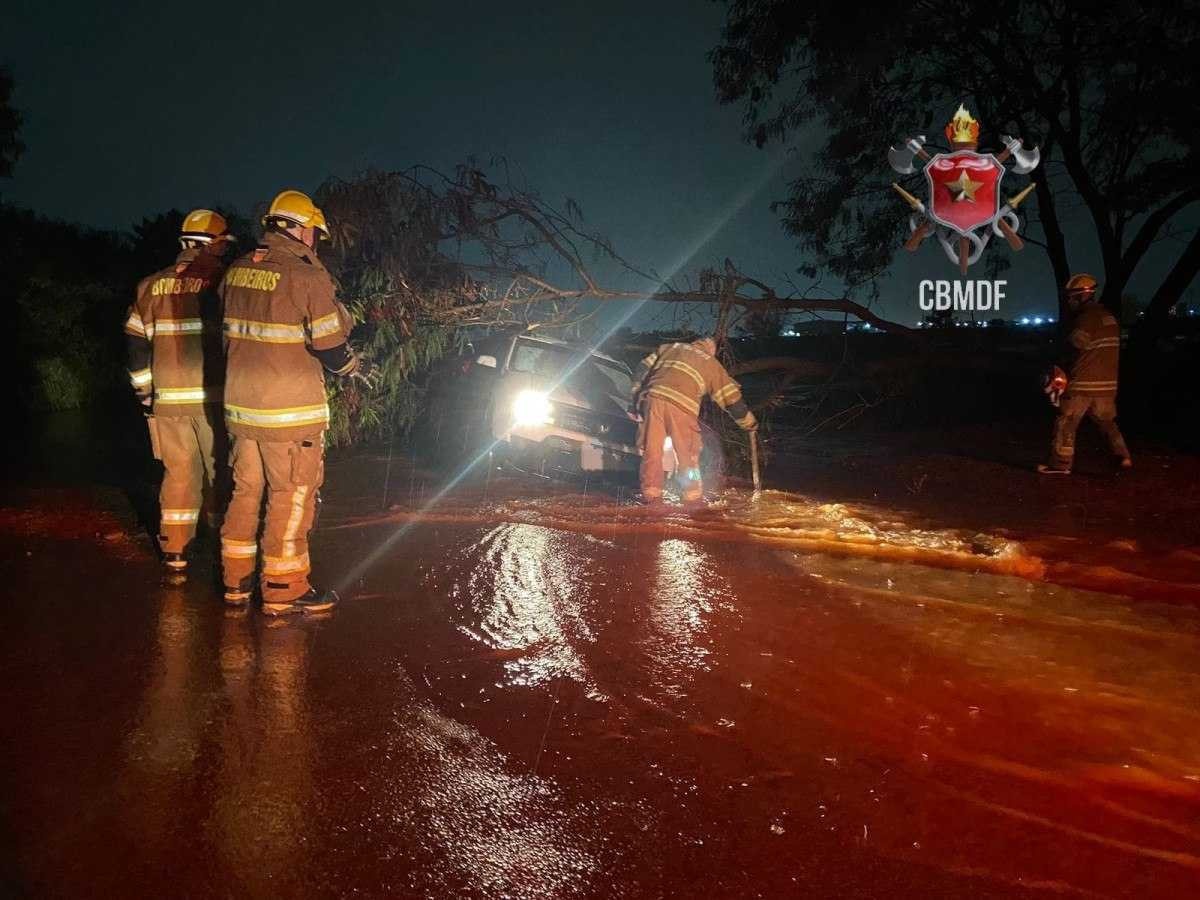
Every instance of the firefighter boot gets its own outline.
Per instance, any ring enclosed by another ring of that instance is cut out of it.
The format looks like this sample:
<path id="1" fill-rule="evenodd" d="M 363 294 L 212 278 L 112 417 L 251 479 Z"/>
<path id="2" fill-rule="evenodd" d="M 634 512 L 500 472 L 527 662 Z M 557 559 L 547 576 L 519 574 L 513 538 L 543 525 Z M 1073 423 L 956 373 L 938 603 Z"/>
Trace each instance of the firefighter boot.
<path id="1" fill-rule="evenodd" d="M 234 607 L 241 607 L 247 605 L 251 598 L 255 581 L 254 575 L 244 577 L 237 586 L 225 585 L 224 590 L 224 603 Z"/>
<path id="2" fill-rule="evenodd" d="M 1070 466 L 1059 463 L 1050 463 L 1048 464 L 1039 464 L 1036 469 L 1040 474 L 1055 475 L 1071 475 L 1071 470 Z"/>
<path id="3" fill-rule="evenodd" d="M 182 553 L 165 553 L 162 558 L 164 578 L 165 583 L 169 585 L 180 585 L 186 582 L 188 570 L 188 561 Z"/>
<path id="4" fill-rule="evenodd" d="M 311 587 L 306 593 L 290 601 L 271 602 L 265 599 L 262 605 L 263 613 L 270 616 L 281 616 L 299 613 L 312 614 L 329 612 L 335 606 L 339 599 L 336 591 L 328 590 L 320 591 Z"/>
<path id="5" fill-rule="evenodd" d="M 265 615 L 273 617 L 277 617 L 300 613 L 304 610 L 294 601 L 278 602 L 268 602 L 264 600 L 261 607 L 261 611 Z"/>
<path id="6" fill-rule="evenodd" d="M 311 587 L 308 592 L 295 600 L 294 602 L 304 613 L 318 613 L 330 611 L 339 601 L 339 597 L 336 591 L 332 590 L 319 591 Z"/>

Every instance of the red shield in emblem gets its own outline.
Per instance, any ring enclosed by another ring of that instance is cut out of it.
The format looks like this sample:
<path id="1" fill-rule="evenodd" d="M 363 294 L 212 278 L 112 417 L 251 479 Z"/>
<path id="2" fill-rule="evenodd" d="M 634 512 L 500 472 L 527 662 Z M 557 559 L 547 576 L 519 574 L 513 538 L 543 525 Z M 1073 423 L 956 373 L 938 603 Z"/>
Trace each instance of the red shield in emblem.
<path id="1" fill-rule="evenodd" d="M 930 191 L 930 202 L 927 208 L 931 218 L 963 235 L 991 222 L 999 212 L 999 185 L 1006 169 L 991 155 L 962 150 L 951 153 L 935 155 L 924 168 Z"/>

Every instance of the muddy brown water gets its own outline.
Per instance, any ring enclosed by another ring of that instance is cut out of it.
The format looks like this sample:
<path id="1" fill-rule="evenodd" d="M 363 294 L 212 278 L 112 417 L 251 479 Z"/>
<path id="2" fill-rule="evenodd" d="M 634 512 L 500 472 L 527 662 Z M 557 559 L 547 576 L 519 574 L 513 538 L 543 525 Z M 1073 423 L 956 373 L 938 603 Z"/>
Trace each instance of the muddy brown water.
<path id="1" fill-rule="evenodd" d="M 515 480 L 470 486 L 429 505 L 436 491 L 402 466 L 388 473 L 390 501 L 380 501 L 380 468 L 333 464 L 328 499 L 313 547 L 322 579 L 342 586 L 345 603 L 327 619 L 277 622 L 224 610 L 204 577 L 180 589 L 161 588 L 149 553 L 119 554 L 104 545 L 5 535 L 2 575 L 11 595 L 3 634 L 6 858 L 0 881 L 13 894 L 68 896 L 742 897 L 1195 896 L 1200 885 L 1200 615 L 1190 608 L 1132 601 L 1037 580 L 1039 560 L 1000 537 L 911 527 L 887 510 L 865 510 L 773 492 L 754 499 L 734 488 L 704 514 L 655 516 L 579 487 L 534 490 Z"/>

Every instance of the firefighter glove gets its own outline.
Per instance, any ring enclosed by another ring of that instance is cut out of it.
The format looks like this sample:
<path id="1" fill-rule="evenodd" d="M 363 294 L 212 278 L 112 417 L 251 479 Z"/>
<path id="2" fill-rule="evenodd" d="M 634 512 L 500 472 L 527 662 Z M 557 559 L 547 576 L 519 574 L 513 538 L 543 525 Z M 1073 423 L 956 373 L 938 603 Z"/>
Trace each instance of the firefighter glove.
<path id="1" fill-rule="evenodd" d="M 381 379 L 381 370 L 372 362 L 361 358 L 357 367 L 349 374 L 348 378 L 364 390 L 370 392 L 376 389 Z"/>

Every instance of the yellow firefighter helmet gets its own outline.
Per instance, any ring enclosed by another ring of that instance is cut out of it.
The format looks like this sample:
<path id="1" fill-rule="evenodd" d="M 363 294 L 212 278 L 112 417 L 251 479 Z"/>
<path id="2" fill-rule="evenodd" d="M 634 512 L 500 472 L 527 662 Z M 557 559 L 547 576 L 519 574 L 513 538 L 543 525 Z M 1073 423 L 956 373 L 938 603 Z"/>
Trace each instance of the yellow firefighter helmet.
<path id="1" fill-rule="evenodd" d="M 323 238 L 329 238 L 330 234 L 324 214 L 314 203 L 308 195 L 296 190 L 284 190 L 275 197 L 263 219 L 263 225 L 267 224 L 272 220 L 283 220 L 293 225 L 304 227 L 315 227 Z"/>
<path id="2" fill-rule="evenodd" d="M 1080 273 L 1072 276 L 1065 285 L 1065 291 L 1069 293 L 1074 292 L 1095 292 L 1098 285 L 1097 279 L 1091 275 L 1086 273 Z"/>
<path id="3" fill-rule="evenodd" d="M 190 242 L 208 244 L 217 239 L 228 238 L 228 226 L 224 217 L 218 213 L 207 209 L 194 209 L 184 219 L 181 226 L 180 239 L 185 245 Z"/>

